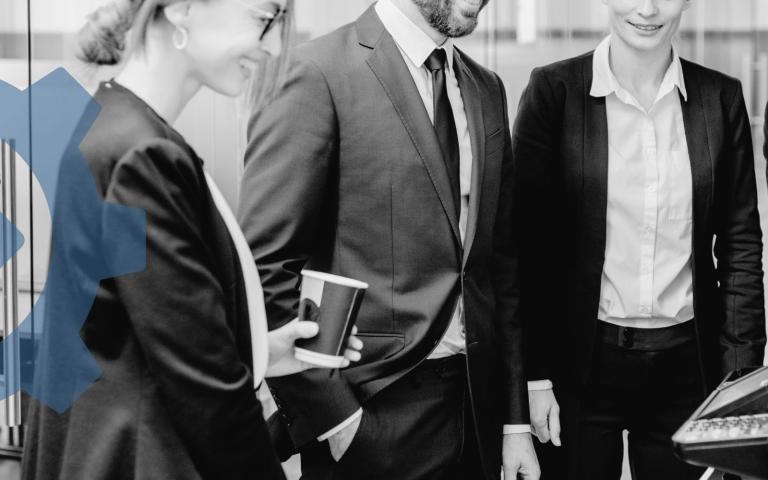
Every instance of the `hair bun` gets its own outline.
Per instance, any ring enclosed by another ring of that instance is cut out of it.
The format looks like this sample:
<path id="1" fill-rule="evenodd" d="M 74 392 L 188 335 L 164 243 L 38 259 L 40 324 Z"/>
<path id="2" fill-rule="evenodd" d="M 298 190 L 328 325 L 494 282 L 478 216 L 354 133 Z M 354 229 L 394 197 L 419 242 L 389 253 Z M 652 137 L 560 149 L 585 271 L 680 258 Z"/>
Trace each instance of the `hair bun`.
<path id="1" fill-rule="evenodd" d="M 88 20 L 86 24 L 80 31 L 78 37 L 79 47 L 77 53 L 77 57 L 85 62 L 100 65 L 113 65 L 120 62 L 126 47 L 126 32 L 131 28 L 137 8 L 143 0 L 113 0 L 112 2 L 99 8 L 87 16 Z"/>

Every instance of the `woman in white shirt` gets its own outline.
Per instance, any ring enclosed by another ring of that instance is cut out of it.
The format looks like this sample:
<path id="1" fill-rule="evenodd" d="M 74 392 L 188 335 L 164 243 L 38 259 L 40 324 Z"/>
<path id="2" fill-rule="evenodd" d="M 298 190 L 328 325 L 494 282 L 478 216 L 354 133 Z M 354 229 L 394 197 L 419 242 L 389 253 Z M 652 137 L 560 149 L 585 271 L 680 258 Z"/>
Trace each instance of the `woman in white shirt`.
<path id="1" fill-rule="evenodd" d="M 529 394 L 533 427 L 540 439 L 563 447 L 541 446 L 542 479 L 619 479 L 622 471 L 623 431 L 629 431 L 629 456 L 633 479 L 696 479 L 702 472 L 675 457 L 670 436 L 729 371 L 763 363 L 765 339 L 761 235 L 757 207 L 753 152 L 749 121 L 739 81 L 680 58 L 672 42 L 690 0 L 604 0 L 611 17 L 611 33 L 592 53 L 535 69 L 522 97 L 513 135 L 513 149 L 518 169 L 521 248 L 521 310 L 526 322 L 528 380 L 542 380 Z"/>

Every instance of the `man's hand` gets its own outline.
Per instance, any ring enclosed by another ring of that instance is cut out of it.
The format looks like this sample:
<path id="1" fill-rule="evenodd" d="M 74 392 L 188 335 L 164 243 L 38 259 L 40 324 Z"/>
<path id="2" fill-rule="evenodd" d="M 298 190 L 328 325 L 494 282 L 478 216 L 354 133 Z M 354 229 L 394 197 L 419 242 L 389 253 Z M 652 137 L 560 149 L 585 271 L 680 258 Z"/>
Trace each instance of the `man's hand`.
<path id="1" fill-rule="evenodd" d="M 515 480 L 519 478 L 526 480 L 539 480 L 540 476 L 540 467 L 535 452 L 530 434 L 526 433 L 518 433 L 514 434 L 505 434 L 503 440 L 503 480 Z"/>
<path id="2" fill-rule="evenodd" d="M 559 407 L 552 389 L 547 390 L 529 391 L 529 397 L 531 424 L 532 430 L 541 443 L 547 443 L 551 440 L 553 445 L 560 447 L 561 443 L 560 437 L 561 429 L 559 414 Z"/>
<path id="3" fill-rule="evenodd" d="M 340 431 L 328 438 L 329 446 L 331 454 L 334 460 L 338 462 L 346 452 L 357 433 L 362 417 L 361 415 L 349 425 Z"/>

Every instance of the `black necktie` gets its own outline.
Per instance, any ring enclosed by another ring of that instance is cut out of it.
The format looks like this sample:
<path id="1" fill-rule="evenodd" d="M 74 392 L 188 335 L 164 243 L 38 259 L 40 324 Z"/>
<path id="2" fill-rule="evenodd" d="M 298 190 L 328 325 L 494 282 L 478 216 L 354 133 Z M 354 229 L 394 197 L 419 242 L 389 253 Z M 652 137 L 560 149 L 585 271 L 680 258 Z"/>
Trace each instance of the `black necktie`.
<path id="1" fill-rule="evenodd" d="M 441 148 L 448 175 L 451 183 L 451 187 L 456 210 L 457 219 L 459 218 L 461 201 L 460 194 L 460 160 L 458 138 L 455 122 L 447 91 L 446 76 L 445 71 L 447 56 L 444 49 L 435 49 L 425 61 L 426 68 L 431 72 L 433 84 L 434 120 L 434 126 Z"/>

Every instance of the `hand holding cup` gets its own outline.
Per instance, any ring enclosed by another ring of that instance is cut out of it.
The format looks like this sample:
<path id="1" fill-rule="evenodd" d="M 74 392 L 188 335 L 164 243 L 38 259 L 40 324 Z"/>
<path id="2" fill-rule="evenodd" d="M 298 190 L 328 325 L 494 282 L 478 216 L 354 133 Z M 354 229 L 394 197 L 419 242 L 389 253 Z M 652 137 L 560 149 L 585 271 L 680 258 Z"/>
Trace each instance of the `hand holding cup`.
<path id="1" fill-rule="evenodd" d="M 300 360 L 294 356 L 295 340 L 315 337 L 319 331 L 319 327 L 317 323 L 310 321 L 301 321 L 297 318 L 287 324 L 268 333 L 269 361 L 266 377 L 276 377 L 294 374 L 316 366 Z M 348 339 L 341 368 L 349 366 L 350 362 L 360 361 L 361 356 L 360 352 L 364 343 L 355 335 L 358 330 L 354 327 Z"/>
<path id="2" fill-rule="evenodd" d="M 297 359 L 321 368 L 343 368 L 349 364 L 344 354 L 348 346 L 347 339 L 353 334 L 353 330 L 368 284 L 351 278 L 303 269 L 299 311 L 298 316 L 301 321 L 308 321 L 317 325 L 320 331 L 317 335 L 307 339 L 300 339 L 296 342 L 295 355 Z"/>

